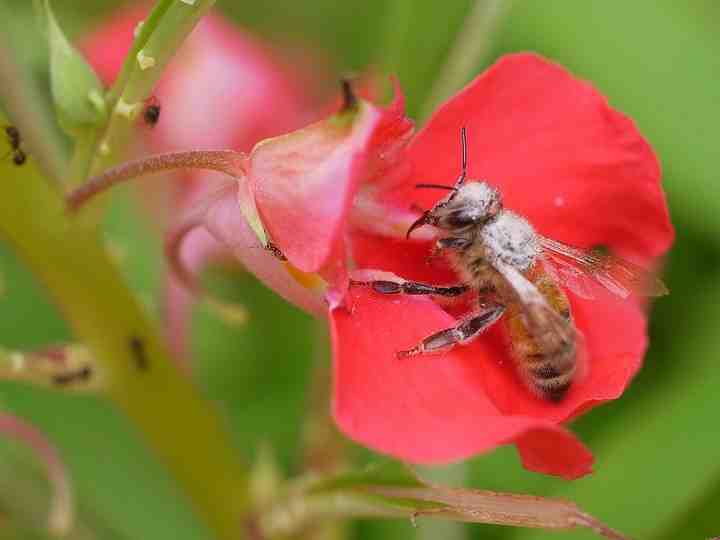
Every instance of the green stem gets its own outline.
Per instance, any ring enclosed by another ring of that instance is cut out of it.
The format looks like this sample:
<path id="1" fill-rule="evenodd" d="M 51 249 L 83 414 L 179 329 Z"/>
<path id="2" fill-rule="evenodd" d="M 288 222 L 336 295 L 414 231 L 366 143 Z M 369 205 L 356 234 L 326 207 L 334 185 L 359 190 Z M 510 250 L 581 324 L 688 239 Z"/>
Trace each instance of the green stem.
<path id="1" fill-rule="evenodd" d="M 324 475 L 346 469 L 349 464 L 348 451 L 349 447 L 347 441 L 339 433 L 331 415 L 331 399 L 332 377 L 330 366 L 332 362 L 327 325 L 324 321 L 314 321 L 315 344 L 314 349 L 314 364 L 312 368 L 310 384 L 307 394 L 307 403 L 303 429 L 303 467 L 306 473 Z M 316 523 L 305 531 L 303 537 L 309 540 L 343 540 L 349 537 L 348 521 L 331 517 Z"/>
<path id="2" fill-rule="evenodd" d="M 120 153 L 126 146 L 144 102 L 151 94 L 167 64 L 198 22 L 214 4 L 216 0 L 198 0 L 193 4 L 175 0 L 160 0 L 142 26 L 125 61 L 120 74 L 115 84 L 108 94 L 107 101 L 110 112 L 108 123 L 104 130 L 98 130 L 93 148 L 98 150 L 89 164 L 87 173 L 84 177 L 71 179 L 74 185 L 83 182 L 87 177 L 106 169 L 119 157 Z"/>
<path id="3" fill-rule="evenodd" d="M 350 493 L 314 495 L 292 498 L 274 506 L 256 518 L 251 528 L 259 532 L 259 538 L 268 539 L 295 537 L 304 537 L 314 524 L 328 520 L 355 518 L 403 518 L 412 519 L 415 514 L 414 510 L 386 505 L 380 505 L 368 500 L 363 496 Z"/>
<path id="4" fill-rule="evenodd" d="M 0 234 L 9 242 L 48 289 L 71 326 L 77 339 L 88 346 L 104 372 L 107 394 L 138 428 L 191 500 L 199 514 L 214 530 L 219 538 L 236 540 L 241 537 L 239 523 L 242 513 L 247 510 L 247 473 L 230 441 L 230 436 L 213 406 L 199 392 L 190 381 L 177 372 L 155 327 L 148 322 L 136 300 L 105 252 L 100 235 L 92 228 L 83 226 L 68 214 L 61 194 L 38 176 L 32 176 L 28 174 L 5 175 L 0 186 Z"/>
<path id="5" fill-rule="evenodd" d="M 446 540 L 463 540 L 467 537 L 465 524 L 454 521 L 446 520 L 430 520 L 417 530 L 416 540 L 433 540 L 439 538 Z M 462 486 L 468 484 L 467 479 L 468 465 L 463 462 L 438 468 L 425 467 L 421 469 L 420 473 L 423 478 L 434 484 Z"/>
<path id="6" fill-rule="evenodd" d="M 198 0 L 192 5 L 181 1 L 161 0 L 143 25 L 141 31 L 125 61 L 120 78 L 109 94 L 111 107 L 113 111 L 103 141 L 113 153 L 118 146 L 124 146 L 125 139 L 133 125 L 134 118 L 130 115 L 121 114 L 122 105 L 139 106 L 149 97 L 167 64 L 203 15 L 214 5 L 215 0 Z M 108 162 L 100 157 L 91 171 L 104 170 Z M 139 60 L 140 56 L 147 62 L 143 65 Z"/>
<path id="7" fill-rule="evenodd" d="M 79 185 L 86 179 L 89 174 L 91 163 L 96 152 L 97 134 L 97 130 L 91 128 L 76 137 L 73 153 L 69 166 L 66 180 L 68 186 Z"/>
<path id="8" fill-rule="evenodd" d="M 418 6 L 411 0 L 393 0 L 389 3 L 388 12 L 384 18 L 384 33 L 385 39 L 381 41 L 382 46 L 378 52 L 378 57 L 382 59 L 383 67 L 386 73 L 395 73 L 401 65 L 407 54 L 407 39 L 412 19 L 413 11 Z"/>
<path id="9" fill-rule="evenodd" d="M 445 100 L 462 87 L 471 77 L 478 65 L 489 51 L 492 43 L 492 35 L 503 13 L 507 10 L 510 0 L 475 0 L 470 12 L 465 19 L 445 62 L 433 85 L 429 94 L 420 110 L 419 122 L 424 122 L 441 102 Z"/>

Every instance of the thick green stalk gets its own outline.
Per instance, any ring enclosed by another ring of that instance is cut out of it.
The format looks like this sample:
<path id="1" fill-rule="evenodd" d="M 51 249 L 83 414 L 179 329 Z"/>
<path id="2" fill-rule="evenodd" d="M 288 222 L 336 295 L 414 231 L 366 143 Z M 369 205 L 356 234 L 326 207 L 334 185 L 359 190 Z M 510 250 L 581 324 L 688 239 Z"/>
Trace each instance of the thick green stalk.
<path id="1" fill-rule="evenodd" d="M 0 235 L 9 242 L 48 289 L 70 324 L 78 340 L 89 347 L 97 361 L 108 395 L 139 429 L 201 515 L 221 539 L 241 538 L 239 520 L 247 504 L 247 474 L 216 411 L 191 382 L 176 371 L 156 330 L 146 319 L 136 300 L 105 252 L 100 236 L 96 231 L 77 222 L 66 210 L 62 195 L 41 178 L 26 169 L 26 174 L 4 174 L 0 187 Z"/>

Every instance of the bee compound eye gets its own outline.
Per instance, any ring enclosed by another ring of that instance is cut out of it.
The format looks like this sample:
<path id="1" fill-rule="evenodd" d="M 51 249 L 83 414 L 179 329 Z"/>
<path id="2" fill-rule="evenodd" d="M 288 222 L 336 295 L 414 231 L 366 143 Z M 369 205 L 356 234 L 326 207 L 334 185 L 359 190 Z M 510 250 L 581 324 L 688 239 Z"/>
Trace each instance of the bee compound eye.
<path id="1" fill-rule="evenodd" d="M 448 227 L 459 228 L 475 224 L 481 221 L 481 217 L 475 210 L 461 209 L 449 213 L 444 220 Z"/>

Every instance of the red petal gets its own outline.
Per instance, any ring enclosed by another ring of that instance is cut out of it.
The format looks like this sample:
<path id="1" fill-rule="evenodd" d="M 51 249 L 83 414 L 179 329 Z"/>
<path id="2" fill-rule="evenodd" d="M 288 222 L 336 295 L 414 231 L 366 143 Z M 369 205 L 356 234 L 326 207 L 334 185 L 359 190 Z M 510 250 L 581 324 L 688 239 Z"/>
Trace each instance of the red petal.
<path id="1" fill-rule="evenodd" d="M 409 150 L 414 167 L 414 177 L 395 198 L 406 205 L 417 201 L 427 208 L 443 194 L 430 190 L 413 190 L 411 185 L 418 182 L 452 183 L 458 175 L 460 166 L 460 127 L 468 128 L 470 177 L 486 180 L 500 189 L 507 207 L 527 217 L 542 234 L 578 246 L 607 245 L 624 254 L 644 258 L 656 256 L 667 250 L 674 236 L 660 182 L 660 170 L 655 155 L 629 118 L 609 107 L 607 100 L 589 84 L 574 78 L 562 67 L 533 54 L 517 54 L 504 57 L 439 109 L 422 132 L 414 139 Z"/>
<path id="2" fill-rule="evenodd" d="M 472 364 L 474 373 L 467 375 L 483 387 L 494 403 L 503 413 L 525 415 L 560 422 L 571 418 L 590 408 L 620 396 L 641 366 L 647 342 L 645 316 L 642 310 L 634 300 L 623 300 L 597 286 L 592 290 L 596 300 L 584 300 L 569 294 L 576 324 L 583 336 L 584 351 L 581 360 L 587 373 L 579 377 L 561 404 L 551 404 L 533 395 L 516 374 L 513 360 L 501 331 L 494 329 L 466 348 L 474 350 L 479 347 L 486 348 L 484 353 L 471 353 L 484 360 Z M 430 243 L 415 243 L 356 233 L 353 237 L 353 255 L 360 268 L 376 268 L 391 272 L 403 278 L 438 284 L 450 284 L 458 281 L 453 272 L 440 260 L 427 264 L 427 255 L 431 248 Z M 451 304 L 443 308 L 457 314 Z M 407 348 L 407 341 L 399 348 Z"/>
<path id="3" fill-rule="evenodd" d="M 433 242 L 419 242 L 394 239 L 354 231 L 352 235 L 353 258 L 358 268 L 375 268 L 394 273 L 405 279 L 438 284 L 457 282 L 458 278 L 444 257 L 430 258 Z"/>
<path id="4" fill-rule="evenodd" d="M 590 472 L 592 457 L 586 448 L 564 429 L 548 421 L 522 416 L 505 416 L 496 409 L 473 372 L 475 364 L 489 360 L 483 347 L 459 348 L 447 354 L 423 356 L 399 360 L 395 357 L 396 351 L 407 348 L 429 334 L 453 324 L 454 320 L 426 298 L 398 297 L 382 297 L 365 289 L 353 288 L 350 294 L 351 311 L 336 309 L 331 312 L 335 375 L 334 386 L 334 414 L 339 426 L 349 437 L 376 450 L 416 463 L 442 463 L 465 458 L 503 444 L 518 443 L 526 466 L 535 470 L 574 479 Z"/>
<path id="5" fill-rule="evenodd" d="M 349 111 L 284 136 L 264 141 L 255 147 L 250 158 L 249 177 L 260 215 L 272 239 L 294 265 L 306 272 L 314 272 L 327 265 L 332 253 L 342 253 L 343 235 L 347 215 L 359 186 L 375 165 L 374 156 L 377 130 L 386 128 L 388 114 L 395 115 L 394 111 L 382 109 L 361 101 L 357 113 Z"/>

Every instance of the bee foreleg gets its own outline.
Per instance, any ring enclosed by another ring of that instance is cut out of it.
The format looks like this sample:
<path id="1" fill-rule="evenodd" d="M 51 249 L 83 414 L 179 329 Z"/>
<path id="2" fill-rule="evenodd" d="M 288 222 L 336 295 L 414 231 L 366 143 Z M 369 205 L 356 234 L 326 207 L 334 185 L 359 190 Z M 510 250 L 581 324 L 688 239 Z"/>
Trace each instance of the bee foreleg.
<path id="1" fill-rule="evenodd" d="M 443 330 L 431 335 L 424 339 L 417 345 L 411 349 L 403 351 L 398 351 L 397 357 L 402 358 L 427 353 L 449 350 L 457 344 L 462 344 L 467 343 L 478 336 L 495 323 L 503 314 L 505 310 L 504 306 L 496 304 L 488 307 L 480 313 L 459 323 L 454 327 Z"/>
<path id="2" fill-rule="evenodd" d="M 397 294 L 420 295 L 434 295 L 450 297 L 464 294 L 468 289 L 467 285 L 461 284 L 450 286 L 439 286 L 411 281 L 398 281 L 376 280 L 363 282 L 353 280 L 352 285 L 363 285 L 372 287 L 373 290 L 381 294 Z"/>

